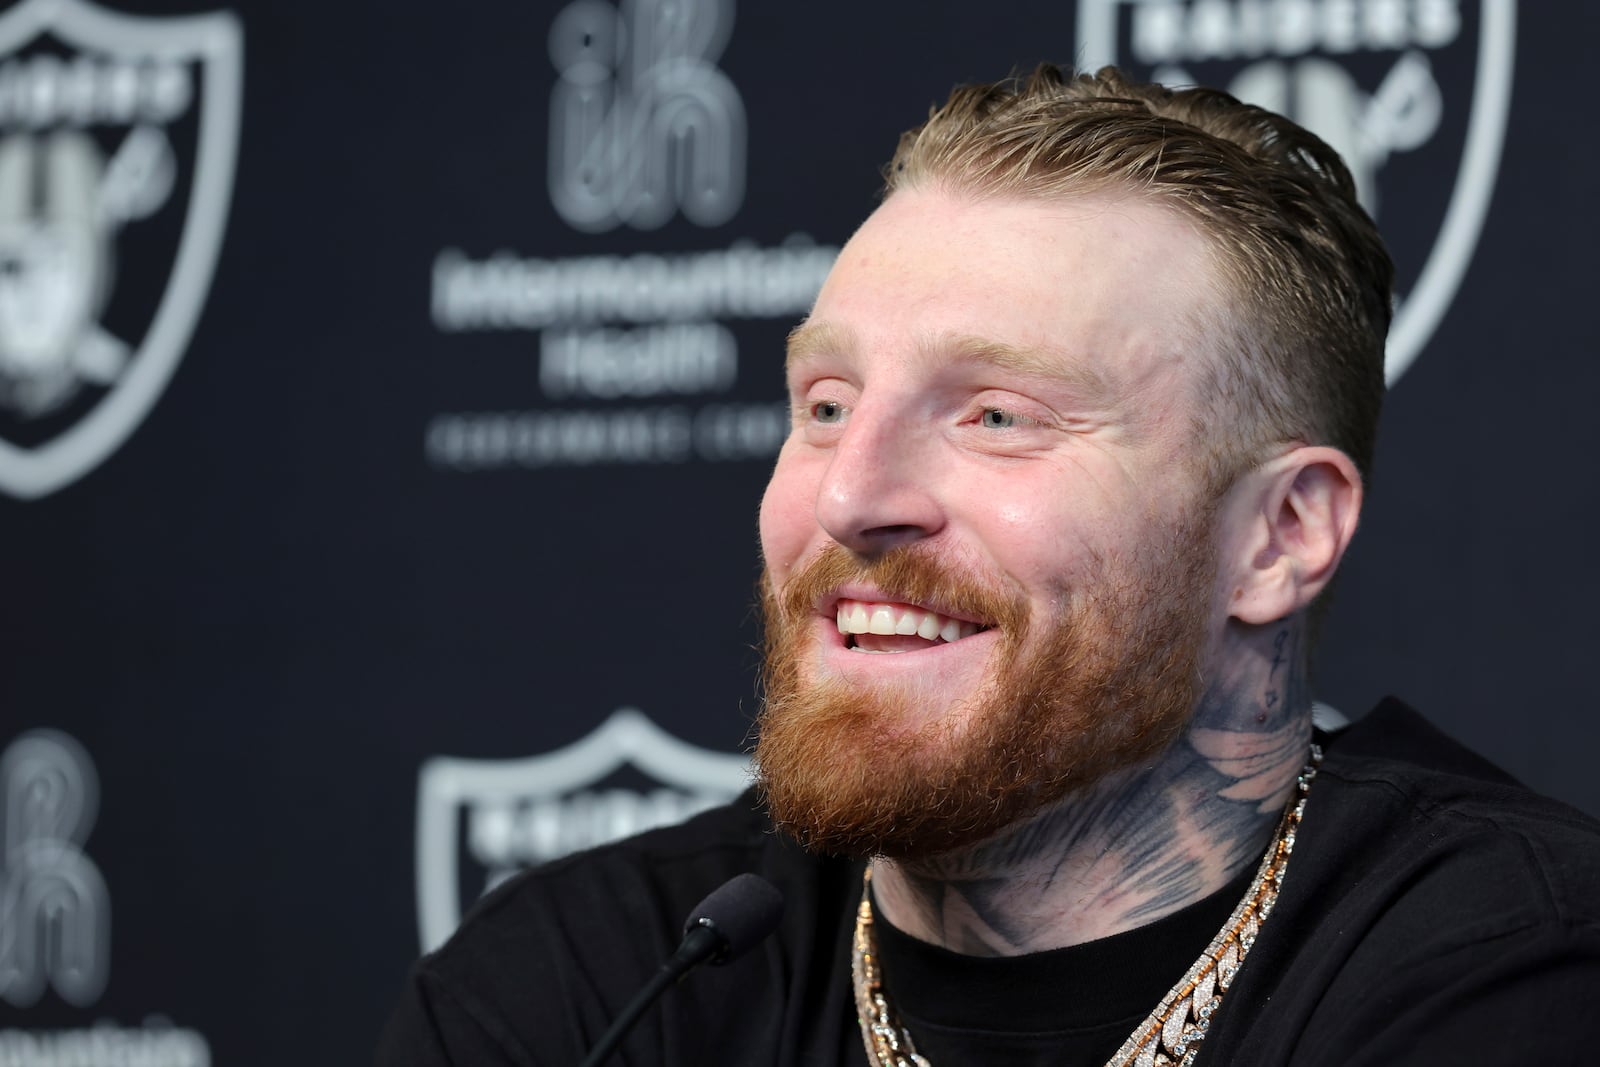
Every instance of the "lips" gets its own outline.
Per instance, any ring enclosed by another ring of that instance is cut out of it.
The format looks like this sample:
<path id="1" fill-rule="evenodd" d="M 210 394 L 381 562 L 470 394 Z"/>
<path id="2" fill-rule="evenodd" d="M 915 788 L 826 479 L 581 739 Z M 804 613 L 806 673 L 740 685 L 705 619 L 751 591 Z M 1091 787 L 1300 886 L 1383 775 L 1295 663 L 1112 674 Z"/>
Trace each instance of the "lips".
<path id="1" fill-rule="evenodd" d="M 983 631 L 989 627 L 969 620 L 955 618 L 918 606 L 904 603 L 867 601 L 841 598 L 836 604 L 837 629 L 846 637 L 846 647 L 858 652 L 885 653 L 913 651 L 955 642 Z"/>

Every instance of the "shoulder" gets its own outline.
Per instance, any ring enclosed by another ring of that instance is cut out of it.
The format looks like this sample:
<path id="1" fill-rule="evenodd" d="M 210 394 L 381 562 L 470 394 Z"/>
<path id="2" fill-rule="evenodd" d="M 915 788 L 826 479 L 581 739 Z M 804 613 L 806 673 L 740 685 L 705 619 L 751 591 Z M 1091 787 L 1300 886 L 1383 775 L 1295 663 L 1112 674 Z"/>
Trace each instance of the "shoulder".
<path id="1" fill-rule="evenodd" d="M 1370 891 L 1383 887 L 1396 894 L 1390 905 L 1435 889 L 1447 911 L 1434 914 L 1430 927 L 1438 928 L 1440 918 L 1472 908 L 1486 926 L 1505 929 L 1542 924 L 1600 927 L 1600 822 L 1565 804 L 1532 792 L 1487 760 L 1454 741 L 1406 705 L 1391 699 L 1333 741 L 1307 810 L 1308 852 L 1314 853 L 1317 839 L 1346 866 L 1371 867 L 1363 881 Z"/>
<path id="2" fill-rule="evenodd" d="M 421 967 L 442 978 L 478 986 L 537 985 L 576 957 L 620 971 L 646 973 L 677 945 L 686 912 L 724 881 L 740 873 L 777 866 L 792 881 L 804 869 L 799 857 L 775 857 L 764 854 L 774 844 L 761 811 L 747 795 L 734 803 L 704 812 L 682 823 L 581 852 L 516 875 L 476 902 L 448 943 L 422 960 Z"/>
<path id="3" fill-rule="evenodd" d="M 1313 786 L 1277 906 L 1240 978 L 1237 1008 L 1223 1015 L 1219 1045 L 1236 1044 L 1239 1061 L 1337 1064 L 1570 1062 L 1600 976 L 1600 822 L 1530 790 L 1396 701 L 1387 701 L 1365 719 L 1334 737 Z"/>
<path id="4" fill-rule="evenodd" d="M 674 1011 L 647 1015 L 631 1040 L 637 1048 L 689 1049 L 714 1038 L 756 1047 L 768 1035 L 742 1032 L 763 1019 L 781 1018 L 787 987 L 794 982 L 829 979 L 844 932 L 860 886 L 859 867 L 810 856 L 772 829 L 764 811 L 748 792 L 735 803 L 700 814 L 688 821 L 571 856 L 519 874 L 477 902 L 447 944 L 418 962 L 386 1037 L 386 1048 L 438 1047 L 446 1053 L 381 1060 L 386 1063 L 575 1063 L 681 941 L 684 918 L 711 891 L 739 873 L 754 872 L 776 885 L 785 898 L 785 914 L 777 934 L 744 959 L 704 972 L 674 991 Z M 714 1020 L 742 1010 L 749 1026 L 712 1025 Z M 686 1051 L 658 1062 L 697 1062 Z"/>

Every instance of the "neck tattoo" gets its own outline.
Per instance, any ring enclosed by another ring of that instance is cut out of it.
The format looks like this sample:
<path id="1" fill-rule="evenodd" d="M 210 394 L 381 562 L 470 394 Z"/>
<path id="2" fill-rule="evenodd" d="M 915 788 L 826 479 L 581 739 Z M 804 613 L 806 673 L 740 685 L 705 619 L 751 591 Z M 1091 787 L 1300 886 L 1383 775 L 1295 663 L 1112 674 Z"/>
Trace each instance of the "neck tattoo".
<path id="1" fill-rule="evenodd" d="M 1298 777 L 1296 790 L 1280 821 L 1248 890 L 1209 946 L 1109 1060 L 1106 1067 L 1186 1067 L 1193 1062 L 1212 1019 L 1277 900 L 1306 803 L 1307 793 L 1323 757 L 1319 745 L 1311 744 L 1309 760 Z M 911 1035 L 898 1021 L 887 994 L 877 952 L 870 898 L 871 865 L 866 869 L 853 944 L 852 978 L 859 1022 L 869 1062 L 877 1067 L 933 1067 L 929 1060 L 917 1052 Z"/>

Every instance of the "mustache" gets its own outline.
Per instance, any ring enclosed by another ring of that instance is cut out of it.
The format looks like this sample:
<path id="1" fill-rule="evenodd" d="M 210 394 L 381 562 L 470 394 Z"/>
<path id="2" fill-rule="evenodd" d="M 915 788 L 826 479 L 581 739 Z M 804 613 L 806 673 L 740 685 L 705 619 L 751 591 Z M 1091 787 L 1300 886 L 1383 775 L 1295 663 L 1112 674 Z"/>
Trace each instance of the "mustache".
<path id="1" fill-rule="evenodd" d="M 1031 609 L 1021 591 L 1001 579 L 983 575 L 970 568 L 953 564 L 921 545 L 903 545 L 874 556 L 861 556 L 835 544 L 829 544 L 787 581 L 777 601 L 783 621 L 794 623 L 811 616 L 822 602 L 846 584 L 868 584 L 881 591 L 883 599 L 912 604 L 943 614 L 967 618 L 1014 633 L 1026 627 Z M 770 591 L 772 584 L 769 571 L 766 582 Z"/>

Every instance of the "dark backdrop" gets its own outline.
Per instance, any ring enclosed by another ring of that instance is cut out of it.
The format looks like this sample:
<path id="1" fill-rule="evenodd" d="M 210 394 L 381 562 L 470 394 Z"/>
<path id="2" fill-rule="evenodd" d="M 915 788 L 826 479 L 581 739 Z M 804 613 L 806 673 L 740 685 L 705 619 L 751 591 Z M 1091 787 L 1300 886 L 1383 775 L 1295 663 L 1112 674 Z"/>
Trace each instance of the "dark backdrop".
<path id="1" fill-rule="evenodd" d="M 124 4 L 137 20 L 111 23 L 79 0 L 27 0 L 0 10 L 0 538 L 7 567 L 0 607 L 0 858 L 0 1048 L 25 1064 L 74 1041 L 157 1050 L 156 1063 L 342 1063 L 365 1058 L 410 959 L 490 880 L 514 866 L 692 810 L 736 789 L 752 710 L 756 504 L 781 433 L 781 347 L 836 248 L 869 210 L 895 137 L 957 82 L 1080 55 L 1097 11 L 1112 31 L 1089 56 L 1288 92 L 1283 105 L 1369 139 L 1365 167 L 1408 294 L 1428 263 L 1452 278 L 1389 394 L 1375 487 L 1318 656 L 1319 696 L 1353 716 L 1395 692 L 1536 787 L 1600 813 L 1587 652 L 1596 579 L 1587 561 L 1600 495 L 1589 467 L 1598 371 L 1588 293 L 1596 281 L 1588 65 L 1600 18 L 1586 5 L 1256 0 L 1137 12 L 1127 3 L 724 3 L 707 0 L 318 4 L 239 0 L 220 21 L 151 21 L 213 10 L 184 0 Z M 68 948 L 29 950 L 40 894 L 46 885 Z M 1435 254 L 1452 203 L 1466 218 L 1455 245 Z"/>

